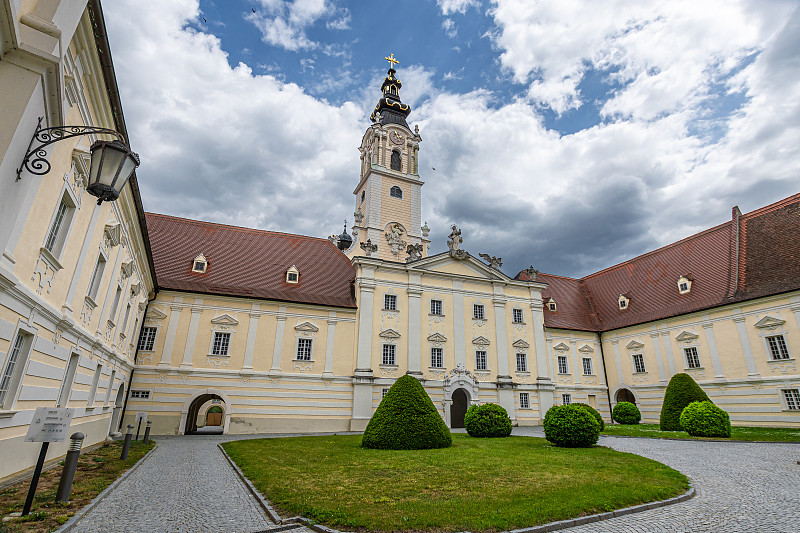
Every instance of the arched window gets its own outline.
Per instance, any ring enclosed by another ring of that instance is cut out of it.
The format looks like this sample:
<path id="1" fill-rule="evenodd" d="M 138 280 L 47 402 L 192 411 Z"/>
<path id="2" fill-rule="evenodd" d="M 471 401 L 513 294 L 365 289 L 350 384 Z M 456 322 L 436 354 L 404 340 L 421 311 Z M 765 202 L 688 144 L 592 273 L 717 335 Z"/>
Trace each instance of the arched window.
<path id="1" fill-rule="evenodd" d="M 390 168 L 393 170 L 401 171 L 401 154 L 398 150 L 393 150 L 391 156 L 391 163 Z"/>
<path id="2" fill-rule="evenodd" d="M 390 190 L 390 196 L 396 198 L 398 198 L 402 199 L 403 197 L 403 193 L 400 187 L 396 186 L 392 186 Z"/>

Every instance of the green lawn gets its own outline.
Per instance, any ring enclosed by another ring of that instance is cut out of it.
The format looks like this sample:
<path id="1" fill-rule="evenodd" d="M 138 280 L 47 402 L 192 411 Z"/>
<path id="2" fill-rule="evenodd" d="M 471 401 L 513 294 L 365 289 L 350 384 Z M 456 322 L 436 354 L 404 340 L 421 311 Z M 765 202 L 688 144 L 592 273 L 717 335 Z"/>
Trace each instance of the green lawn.
<path id="1" fill-rule="evenodd" d="M 616 424 L 611 425 L 607 423 L 601 435 L 618 436 L 628 436 L 654 438 L 679 439 L 714 440 L 760 441 L 769 442 L 800 442 L 800 428 L 740 427 L 733 426 L 731 439 L 712 439 L 700 437 L 692 437 L 684 431 L 660 431 L 658 424 L 623 425 Z"/>
<path id="2" fill-rule="evenodd" d="M 224 448 L 254 484 L 284 517 L 299 514 L 329 526 L 374 531 L 476 531 L 507 530 L 616 509 L 640 503 L 664 499 L 684 493 L 689 487 L 686 476 L 655 461 L 597 446 L 589 449 L 556 448 L 543 439 L 520 437 L 496 439 L 476 439 L 463 434 L 453 434 L 453 446 L 447 449 L 408 451 L 371 450 L 360 448 L 361 436 L 324 436 L 246 440 L 224 443 Z"/>

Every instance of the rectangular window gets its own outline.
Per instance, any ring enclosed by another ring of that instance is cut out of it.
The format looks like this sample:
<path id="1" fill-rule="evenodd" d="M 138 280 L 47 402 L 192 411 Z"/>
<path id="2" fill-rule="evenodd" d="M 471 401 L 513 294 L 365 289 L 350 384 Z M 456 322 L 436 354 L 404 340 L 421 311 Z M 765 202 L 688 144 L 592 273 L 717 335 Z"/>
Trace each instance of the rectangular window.
<path id="1" fill-rule="evenodd" d="M 57 407 L 66 407 L 68 404 L 71 391 L 80 357 L 80 354 L 76 352 L 72 352 L 69 359 L 62 382 L 57 401 Z"/>
<path id="2" fill-rule="evenodd" d="M 444 368 L 443 359 L 443 348 L 433 347 L 431 350 L 431 368 Z"/>
<path id="3" fill-rule="evenodd" d="M 393 311 L 397 310 L 397 296 L 392 294 L 384 294 L 384 309 Z"/>
<path id="4" fill-rule="evenodd" d="M 129 303 L 126 308 L 125 314 L 124 317 L 120 331 L 124 334 L 126 330 L 126 328 L 130 314 L 131 306 Z"/>
<path id="5" fill-rule="evenodd" d="M 215 332 L 212 346 L 212 350 L 211 355 L 227 356 L 229 352 L 229 346 L 231 333 L 227 333 Z"/>
<path id="6" fill-rule="evenodd" d="M 563 395 L 562 393 L 562 403 L 563 405 L 567 405 L 571 404 L 571 394 L 564 393 Z"/>
<path id="7" fill-rule="evenodd" d="M 582 357 L 583 370 L 583 374 L 589 376 L 589 375 L 593 375 L 592 360 L 593 359 L 589 358 L 584 357 L 583 359 Z"/>
<path id="8" fill-rule="evenodd" d="M 516 353 L 516 372 L 528 372 L 527 358 L 526 353 Z"/>
<path id="9" fill-rule="evenodd" d="M 784 396 L 786 401 L 787 409 L 792 410 L 800 410 L 800 390 L 796 389 L 783 389 Z"/>
<path id="10" fill-rule="evenodd" d="M 530 409 L 530 398 L 529 393 L 525 392 L 519 394 L 519 404 L 521 409 Z"/>
<path id="11" fill-rule="evenodd" d="M 396 346 L 393 344 L 384 344 L 382 348 L 382 365 L 396 365 Z"/>
<path id="12" fill-rule="evenodd" d="M 473 307 L 473 318 L 479 320 L 484 320 L 485 318 L 484 305 L 480 304 L 474 304 Z"/>
<path id="13" fill-rule="evenodd" d="M 116 374 L 116 370 L 112 370 L 109 379 L 106 390 L 105 400 L 104 401 L 104 405 L 108 405 L 110 401 L 112 391 Z"/>
<path id="14" fill-rule="evenodd" d="M 312 339 L 300 338 L 298 340 L 296 358 L 297 360 L 310 361 L 312 360 Z"/>
<path id="15" fill-rule="evenodd" d="M 130 398 L 133 399 L 149 399 L 150 397 L 150 391 L 148 390 L 131 390 L 130 393 Z"/>
<path id="16" fill-rule="evenodd" d="M 87 401 L 87 406 L 91 407 L 95 403 L 98 386 L 102 370 L 102 365 L 98 364 L 96 368 L 94 373 L 90 390 L 89 395 Z"/>
<path id="17" fill-rule="evenodd" d="M 512 311 L 513 319 L 513 323 L 519 323 L 517 324 L 523 323 L 523 313 L 522 309 L 513 309 Z"/>
<path id="18" fill-rule="evenodd" d="M 116 290 L 114 299 L 112 305 L 111 311 L 109 315 L 108 320 L 112 322 L 116 322 L 116 314 L 121 296 L 122 292 L 122 289 L 119 285 Z"/>
<path id="19" fill-rule="evenodd" d="M 634 373 L 642 373 L 646 372 L 645 363 L 644 364 L 643 354 L 633 354 L 632 356 L 634 368 Z"/>
<path id="20" fill-rule="evenodd" d="M 21 383 L 25 365 L 32 345 L 32 335 L 19 331 L 11 346 L 3 372 L 0 378 L 0 409 L 9 410 L 13 405 L 18 388 Z"/>
<path id="21" fill-rule="evenodd" d="M 478 350 L 475 352 L 476 358 L 476 370 L 487 370 L 487 352 L 482 350 Z"/>
<path id="22" fill-rule="evenodd" d="M 441 300 L 433 300 L 433 298 L 430 302 L 431 306 L 430 314 L 439 316 L 443 315 L 443 306 Z"/>
<path id="23" fill-rule="evenodd" d="M 688 348 L 684 348 L 685 357 L 686 357 L 687 368 L 701 368 L 698 352 L 696 347 L 690 347 Z"/>
<path id="24" fill-rule="evenodd" d="M 46 237 L 44 247 L 56 257 L 60 256 L 65 244 L 67 234 L 74 214 L 75 208 L 66 191 L 60 202 Z"/>
<path id="25" fill-rule="evenodd" d="M 775 336 L 770 336 L 766 337 L 768 344 L 772 360 L 789 359 L 790 357 L 783 335 L 777 335 Z"/>
<path id="26" fill-rule="evenodd" d="M 145 351 L 153 351 L 157 332 L 157 328 L 149 326 L 144 326 L 141 331 L 138 344 L 138 350 Z"/>
<path id="27" fill-rule="evenodd" d="M 385 397 L 389 390 L 389 388 L 382 388 L 381 393 L 381 400 Z"/>
<path id="28" fill-rule="evenodd" d="M 94 300 L 97 296 L 102 279 L 106 263 L 105 258 L 101 255 L 99 255 L 89 285 L 88 296 Z"/>
<path id="29" fill-rule="evenodd" d="M 558 373 L 561 374 L 569 374 L 567 362 L 567 357 L 562 355 L 561 355 L 557 357 L 558 369 Z"/>

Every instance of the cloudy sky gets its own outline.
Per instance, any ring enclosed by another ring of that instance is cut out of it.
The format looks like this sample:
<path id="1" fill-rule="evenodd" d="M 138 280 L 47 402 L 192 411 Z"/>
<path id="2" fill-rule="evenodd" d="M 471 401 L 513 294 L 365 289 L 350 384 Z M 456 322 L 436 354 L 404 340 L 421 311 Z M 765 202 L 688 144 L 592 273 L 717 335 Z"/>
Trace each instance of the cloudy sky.
<path id="1" fill-rule="evenodd" d="M 728 220 L 733 204 L 746 212 L 800 191 L 800 1 L 671 0 L 659 1 L 405 0 L 401 2 L 318 0 L 113 0 L 103 4 L 132 147 L 143 157 L 138 174 L 145 210 L 212 221 L 323 237 L 340 231 L 345 217 L 352 226 L 359 167 L 357 148 L 379 93 L 390 51 L 400 60 L 401 98 L 413 108 L 408 122 L 421 128 L 420 173 L 423 180 L 423 217 L 431 228 L 432 254 L 444 249 L 450 223 L 462 227 L 465 249 L 504 257 L 504 271 L 512 276 L 528 265 L 557 275 L 582 276 Z"/>

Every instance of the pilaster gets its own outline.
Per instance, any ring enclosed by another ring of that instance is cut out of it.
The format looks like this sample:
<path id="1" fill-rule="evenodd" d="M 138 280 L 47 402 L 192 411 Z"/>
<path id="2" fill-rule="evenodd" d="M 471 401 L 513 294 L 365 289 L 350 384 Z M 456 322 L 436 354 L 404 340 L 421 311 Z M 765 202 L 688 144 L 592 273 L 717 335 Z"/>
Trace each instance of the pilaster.
<path id="1" fill-rule="evenodd" d="M 287 308 L 282 306 L 279 309 L 276 319 L 277 320 L 275 337 L 274 341 L 272 365 L 268 374 L 272 377 L 282 376 L 281 364 L 282 350 L 286 319 Z"/>
<path id="2" fill-rule="evenodd" d="M 202 300 L 197 298 L 191 308 L 191 313 L 190 324 L 185 346 L 185 348 L 182 361 L 179 367 L 179 370 L 191 370 L 193 367 L 193 359 L 194 351 L 202 310 Z"/>
<path id="3" fill-rule="evenodd" d="M 170 307 L 170 311 L 169 324 L 167 328 L 167 332 L 160 362 L 158 363 L 158 367 L 167 369 L 171 367 L 171 358 L 174 347 L 175 340 L 180 317 L 183 307 L 182 302 L 182 298 L 177 297 L 174 302 Z"/>

